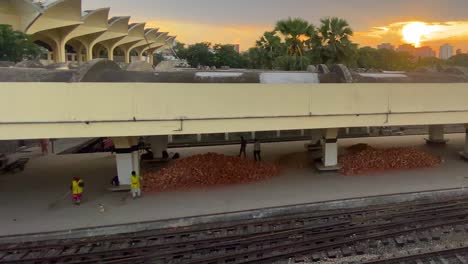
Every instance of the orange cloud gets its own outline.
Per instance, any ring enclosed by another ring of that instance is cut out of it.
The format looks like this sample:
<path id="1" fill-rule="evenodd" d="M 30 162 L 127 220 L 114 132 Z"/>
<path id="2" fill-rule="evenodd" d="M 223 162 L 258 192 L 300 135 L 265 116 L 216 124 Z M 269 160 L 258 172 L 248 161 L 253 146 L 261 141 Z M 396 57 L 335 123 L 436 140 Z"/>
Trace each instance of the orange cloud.
<path id="1" fill-rule="evenodd" d="M 160 28 L 160 31 L 166 32 L 170 32 L 171 35 L 177 35 L 177 39 L 181 42 L 188 44 L 191 44 L 201 42 L 210 42 L 214 44 L 220 43 L 223 44 L 239 44 L 242 50 L 246 50 L 255 45 L 255 41 L 259 38 L 264 31 L 271 30 L 272 26 L 270 25 L 253 25 L 249 26 L 241 25 L 206 24 L 200 23 L 195 23 L 176 21 L 155 20 L 157 21 L 147 21 L 147 27 L 155 27 Z"/>
<path id="2" fill-rule="evenodd" d="M 177 35 L 178 40 L 187 44 L 191 44 L 199 42 L 210 42 L 214 44 L 220 43 L 225 44 L 240 44 L 243 51 L 255 45 L 255 41 L 265 32 L 273 29 L 274 25 L 251 25 L 219 24 L 207 24 L 196 22 L 179 21 L 169 20 L 155 20 L 147 22 L 147 27 L 158 27 L 162 31 L 170 32 L 171 35 Z M 432 46 L 436 51 L 441 44 L 449 43 L 468 52 L 468 21 L 449 21 L 447 22 L 437 22 L 425 23 L 430 30 L 421 36 L 421 45 L 427 45 Z M 398 46 L 400 44 L 405 43 L 402 33 L 402 28 L 415 21 L 406 21 L 404 22 L 397 22 L 382 26 L 376 26 L 371 28 L 367 31 L 359 31 L 354 34 L 353 40 L 362 46 L 376 46 L 381 43 L 388 42 Z"/>
<path id="3" fill-rule="evenodd" d="M 456 46 L 458 48 L 462 48 L 465 52 L 468 48 L 468 21 L 449 21 L 447 22 L 433 22 L 431 23 L 423 22 L 425 30 L 423 32 L 419 32 L 420 36 L 421 45 L 425 45 L 432 46 L 435 50 L 441 45 L 445 43 L 449 43 Z M 364 46 L 375 46 L 381 43 L 386 42 L 392 43 L 396 45 L 408 42 L 411 38 L 405 37 L 402 32 L 404 28 L 411 24 L 415 24 L 415 21 L 409 21 L 394 23 L 381 27 L 374 27 L 367 31 L 363 32 L 356 32 L 353 40 Z"/>

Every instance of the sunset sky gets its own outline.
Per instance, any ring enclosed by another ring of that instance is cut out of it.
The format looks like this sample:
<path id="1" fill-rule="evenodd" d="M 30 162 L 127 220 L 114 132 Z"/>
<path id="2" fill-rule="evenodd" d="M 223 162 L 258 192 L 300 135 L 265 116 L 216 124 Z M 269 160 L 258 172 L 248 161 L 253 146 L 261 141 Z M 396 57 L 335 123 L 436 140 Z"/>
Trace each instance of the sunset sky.
<path id="1" fill-rule="evenodd" d="M 462 48 L 464 52 L 468 52 L 468 0 L 321 0 L 180 0 L 83 0 L 85 10 L 108 6 L 112 8 L 111 15 L 131 15 L 134 22 L 146 21 L 150 27 L 158 27 L 162 30 L 178 36 L 178 40 L 187 44 L 205 41 L 216 43 L 240 44 L 243 51 L 254 45 L 255 41 L 264 31 L 273 29 L 275 22 L 280 19 L 291 17 L 301 17 L 317 25 L 321 17 L 336 16 L 347 19 L 355 32 L 354 41 L 363 46 L 375 46 L 383 42 L 389 42 L 397 45 L 403 43 L 402 28 L 410 22 L 417 20 L 428 24 L 416 30 L 421 38 L 421 45 L 428 45 L 434 47 L 437 51 L 440 44 L 449 43 L 458 48 Z"/>

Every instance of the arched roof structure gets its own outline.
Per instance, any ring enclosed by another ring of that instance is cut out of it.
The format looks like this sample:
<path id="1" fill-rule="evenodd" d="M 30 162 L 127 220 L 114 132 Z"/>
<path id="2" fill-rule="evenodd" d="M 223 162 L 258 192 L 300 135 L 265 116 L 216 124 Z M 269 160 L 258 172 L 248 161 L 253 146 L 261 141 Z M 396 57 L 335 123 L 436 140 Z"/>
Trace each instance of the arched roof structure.
<path id="1" fill-rule="evenodd" d="M 110 8 L 103 8 L 82 12 L 82 0 L 57 0 L 43 4 L 36 3 L 31 0 L 0 0 L 0 24 L 10 24 L 15 29 L 33 35 L 33 39 L 46 43 L 53 48 L 56 62 L 66 62 L 65 46 L 68 42 L 79 52 L 84 48 L 87 53 L 87 60 L 91 60 L 94 45 L 100 44 L 108 49 L 109 59 L 113 58 L 113 51 L 118 47 L 125 51 L 128 60 L 128 54 L 135 49 L 141 54 L 142 50 L 155 49 L 164 46 L 165 42 L 161 41 L 163 34 L 159 34 L 157 29 L 145 29 L 145 23 L 137 23 L 129 24 L 130 16 L 115 17 L 108 19 Z"/>

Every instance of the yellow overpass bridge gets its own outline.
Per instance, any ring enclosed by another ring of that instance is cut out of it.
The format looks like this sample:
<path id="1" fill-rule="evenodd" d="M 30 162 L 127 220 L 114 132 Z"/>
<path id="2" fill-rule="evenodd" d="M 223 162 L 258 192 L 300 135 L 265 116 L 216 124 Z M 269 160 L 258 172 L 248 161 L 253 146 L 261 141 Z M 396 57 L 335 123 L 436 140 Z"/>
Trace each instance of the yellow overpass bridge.
<path id="1" fill-rule="evenodd" d="M 3 98 L 0 109 L 0 140 L 52 138 L 147 136 L 158 135 L 198 134 L 257 131 L 387 126 L 421 125 L 468 124 L 468 84 L 363 84 L 220 84 L 122 83 L 2 83 L 0 90 L 0 98 Z"/>
<path id="2" fill-rule="evenodd" d="M 52 138 L 113 137 L 116 147 L 126 150 L 117 155 L 118 170 L 124 184 L 130 170 L 139 170 L 139 157 L 135 148 L 137 136 L 153 136 L 151 144 L 157 149 L 164 149 L 164 140 L 156 136 L 169 135 L 221 133 L 310 129 L 324 129 L 324 154 L 323 165 L 327 168 L 337 168 L 337 128 L 424 125 L 431 126 L 431 139 L 443 142 L 443 124 L 468 124 L 468 88 L 466 83 L 435 84 L 394 83 L 380 84 L 363 83 L 349 84 L 276 84 L 174 83 L 2 83 L 0 90 L 0 140 Z M 468 142 L 465 150 L 468 154 Z"/>

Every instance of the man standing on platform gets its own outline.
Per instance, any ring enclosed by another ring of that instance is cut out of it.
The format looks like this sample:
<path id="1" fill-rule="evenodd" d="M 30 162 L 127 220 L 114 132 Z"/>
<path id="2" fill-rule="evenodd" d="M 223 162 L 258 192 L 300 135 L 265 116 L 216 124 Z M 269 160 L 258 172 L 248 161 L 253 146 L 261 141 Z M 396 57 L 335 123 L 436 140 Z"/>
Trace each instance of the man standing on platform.
<path id="1" fill-rule="evenodd" d="M 254 155 L 255 161 L 261 161 L 261 145 L 259 140 L 257 139 L 255 139 L 254 148 Z"/>
<path id="2" fill-rule="evenodd" d="M 140 182 L 142 178 L 138 175 L 137 175 L 135 171 L 132 171 L 131 176 L 131 191 L 133 199 L 134 199 L 137 197 L 141 197 L 141 186 Z"/>
<path id="3" fill-rule="evenodd" d="M 243 154 L 244 158 L 246 158 L 246 151 L 247 141 L 243 138 L 245 137 L 241 136 L 241 146 L 239 156 L 240 158 Z"/>
<path id="4" fill-rule="evenodd" d="M 48 140 L 46 139 L 41 139 L 40 142 L 41 147 L 42 155 L 47 155 L 48 153 Z"/>

